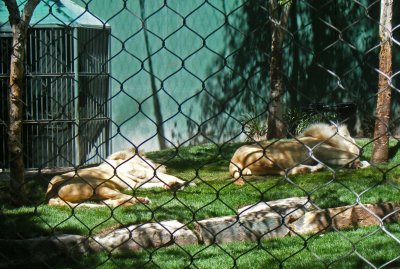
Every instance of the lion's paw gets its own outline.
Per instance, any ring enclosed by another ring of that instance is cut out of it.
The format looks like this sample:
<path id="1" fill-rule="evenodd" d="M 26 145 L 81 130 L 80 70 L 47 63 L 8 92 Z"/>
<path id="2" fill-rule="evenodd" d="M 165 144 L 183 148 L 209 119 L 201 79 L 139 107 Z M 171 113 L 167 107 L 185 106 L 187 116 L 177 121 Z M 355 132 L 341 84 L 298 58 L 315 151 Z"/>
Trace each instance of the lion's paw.
<path id="1" fill-rule="evenodd" d="M 145 204 L 150 204 L 151 202 L 151 200 L 147 197 L 138 197 L 136 198 L 140 203 Z"/>
<path id="2" fill-rule="evenodd" d="M 245 183 L 245 181 L 241 178 L 240 178 L 234 181 L 235 186 L 236 185 L 239 186 L 243 186 Z"/>
<path id="3" fill-rule="evenodd" d="M 369 162 L 364 160 L 360 162 L 362 163 L 360 164 L 362 164 L 360 168 L 362 168 L 363 169 L 368 167 L 371 166 Z"/>
<path id="4" fill-rule="evenodd" d="M 252 174 L 252 173 L 250 169 L 248 168 L 244 168 L 242 171 L 242 175 L 247 176 L 253 175 Z"/>

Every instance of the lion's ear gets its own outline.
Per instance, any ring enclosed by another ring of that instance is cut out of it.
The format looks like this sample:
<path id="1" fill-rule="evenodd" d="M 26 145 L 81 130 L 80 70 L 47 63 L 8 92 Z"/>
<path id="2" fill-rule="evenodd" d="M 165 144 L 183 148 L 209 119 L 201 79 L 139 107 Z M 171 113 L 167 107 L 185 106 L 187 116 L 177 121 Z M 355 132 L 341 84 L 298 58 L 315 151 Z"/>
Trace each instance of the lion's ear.
<path id="1" fill-rule="evenodd" d="M 347 127 L 347 125 L 340 125 L 338 128 L 339 132 L 342 134 L 346 135 L 350 135 L 350 133 Z"/>

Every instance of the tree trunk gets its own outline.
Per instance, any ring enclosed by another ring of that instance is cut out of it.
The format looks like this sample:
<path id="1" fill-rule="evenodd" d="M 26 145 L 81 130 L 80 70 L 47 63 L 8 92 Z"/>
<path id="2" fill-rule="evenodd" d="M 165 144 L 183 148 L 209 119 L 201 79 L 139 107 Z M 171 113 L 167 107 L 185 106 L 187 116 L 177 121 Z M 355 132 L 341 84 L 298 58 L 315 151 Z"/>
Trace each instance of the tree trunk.
<path id="1" fill-rule="evenodd" d="M 271 0 L 270 5 L 270 18 L 272 25 L 272 38 L 271 51 L 270 74 L 270 97 L 268 111 L 268 126 L 267 137 L 268 139 L 275 138 L 282 138 L 286 136 L 285 126 L 283 120 L 283 104 L 282 100 L 284 92 L 283 73 L 283 44 L 284 32 L 287 28 L 291 2 L 289 1 L 281 7 L 281 14 L 279 17 L 279 6 L 277 0 Z"/>
<path id="2" fill-rule="evenodd" d="M 298 107 L 298 99 L 299 75 L 299 48 L 298 44 L 300 44 L 299 35 L 295 34 L 293 37 L 292 48 L 292 60 L 293 58 L 292 73 L 290 79 L 289 95 L 290 101 L 290 107 Z M 293 1 L 290 14 L 291 18 L 291 22 L 290 31 L 291 33 L 295 33 L 298 31 L 297 16 L 297 2 Z"/>
<path id="3" fill-rule="evenodd" d="M 165 133 L 163 125 L 163 117 L 161 111 L 161 107 L 157 89 L 156 84 L 155 76 L 154 76 L 152 60 L 151 56 L 150 45 L 147 30 L 143 22 L 143 30 L 146 49 L 148 61 L 150 81 L 151 86 L 153 103 L 154 107 L 154 113 L 156 121 L 157 131 L 157 135 L 159 143 L 160 149 L 164 149 L 167 147 L 165 137 Z M 145 18 L 145 7 L 144 0 L 140 0 L 139 3 L 141 11 L 142 20 L 146 19 Z"/>
<path id="4" fill-rule="evenodd" d="M 393 5 L 393 0 L 381 0 L 380 29 L 379 28 L 381 43 L 379 58 L 379 77 L 376 110 L 376 114 L 374 134 L 374 142 L 371 163 L 383 163 L 388 161 L 389 143 L 389 138 L 388 133 L 390 116 L 391 98 L 391 85 L 390 87 L 392 72 L 392 47 L 391 35 L 392 29 L 391 25 Z"/>
<path id="5" fill-rule="evenodd" d="M 9 21 L 12 29 L 13 39 L 13 51 L 11 57 L 9 84 L 9 121 L 8 146 L 10 161 L 10 186 L 11 196 L 14 203 L 21 204 L 26 200 L 26 191 L 24 175 L 24 168 L 22 138 L 23 101 L 22 95 L 24 72 L 23 68 L 25 52 L 27 30 L 29 25 L 30 20 L 34 10 L 39 2 L 39 0 L 29 0 L 25 5 L 22 16 L 20 16 L 17 4 L 15 0 L 3 0 L 9 12 Z"/>

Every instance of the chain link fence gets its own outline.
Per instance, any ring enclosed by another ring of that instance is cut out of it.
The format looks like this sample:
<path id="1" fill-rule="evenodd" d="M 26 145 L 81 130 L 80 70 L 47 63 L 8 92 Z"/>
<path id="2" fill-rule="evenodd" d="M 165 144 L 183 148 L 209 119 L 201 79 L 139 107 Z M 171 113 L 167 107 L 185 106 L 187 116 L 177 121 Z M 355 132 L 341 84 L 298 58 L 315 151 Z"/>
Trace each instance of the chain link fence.
<path id="1" fill-rule="evenodd" d="M 13 50 L 11 29 L 7 21 L 8 11 L 3 1 L 0 5 L 1 92 L 0 129 L 0 268 L 181 268 L 400 268 L 399 187 L 400 142 L 398 66 L 400 62 L 399 43 L 399 1 L 394 1 L 391 35 L 392 55 L 392 74 L 387 76 L 391 98 L 390 119 L 386 129 L 389 140 L 388 163 L 367 166 L 372 156 L 379 74 L 381 1 L 352 0 L 319 1 L 199 0 L 111 0 L 42 0 L 35 10 L 28 33 L 25 61 L 23 135 L 27 201 L 24 206 L 14 207 L 9 193 L 10 171 L 7 144 L 10 59 Z M 301 134 L 316 122 L 334 125 L 331 133 L 311 145 Z M 259 155 L 251 161 L 233 159 L 240 147 Z M 278 137 L 270 134 L 273 122 L 283 123 L 284 136 Z M 347 148 L 337 148 L 330 143 L 335 139 L 343 140 Z M 257 170 L 271 161 L 267 175 Z M 276 95 L 273 91 L 277 80 L 282 90 Z M 275 44 L 279 46 L 277 57 L 273 52 Z M 21 10 L 27 1 L 19 0 Z M 281 43 L 275 43 L 277 36 L 281 35 Z"/>

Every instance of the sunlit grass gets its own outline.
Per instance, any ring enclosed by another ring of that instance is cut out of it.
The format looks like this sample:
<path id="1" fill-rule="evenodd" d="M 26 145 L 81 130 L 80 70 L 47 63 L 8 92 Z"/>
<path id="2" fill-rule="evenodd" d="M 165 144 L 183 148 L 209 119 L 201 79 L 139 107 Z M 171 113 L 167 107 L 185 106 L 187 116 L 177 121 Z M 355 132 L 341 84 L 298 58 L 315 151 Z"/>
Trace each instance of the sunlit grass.
<path id="1" fill-rule="evenodd" d="M 150 158 L 167 166 L 169 173 L 197 184 L 180 190 L 150 189 L 134 191 L 134 195 L 150 197 L 152 203 L 148 205 L 138 205 L 133 207 L 103 208 L 90 209 L 49 207 L 44 202 L 44 196 L 49 178 L 43 175 L 30 180 L 27 184 L 31 205 L 18 208 L 11 207 L 5 202 L 1 207 L 0 238 L 26 238 L 65 233 L 89 236 L 133 224 L 175 219 L 192 228 L 195 222 L 207 218 L 235 214 L 238 208 L 261 201 L 267 201 L 296 196 L 308 196 L 321 208 L 351 205 L 357 203 L 400 202 L 400 171 L 397 167 L 400 163 L 400 154 L 396 154 L 397 141 L 391 141 L 391 158 L 389 163 L 358 170 L 343 169 L 325 170 L 317 173 L 292 176 L 288 178 L 281 176 L 247 177 L 247 185 L 235 186 L 228 172 L 229 161 L 238 144 L 226 144 L 219 147 L 213 144 L 200 145 L 160 151 L 146 154 Z M 231 268 L 236 265 L 240 268 L 313 268 L 361 268 L 367 265 L 361 260 L 364 255 L 377 266 L 396 257 L 400 253 L 399 244 L 380 230 L 371 236 L 364 238 L 365 235 L 376 231 L 377 227 L 370 227 L 341 233 L 328 233 L 323 236 L 307 240 L 297 237 L 269 240 L 261 243 L 253 242 L 228 244 L 223 246 L 198 246 L 172 247 L 138 252 L 127 256 L 100 254 L 85 256 L 78 260 L 80 264 L 91 264 L 92 269 L 97 262 L 103 268 L 135 267 L 140 268 L 181 268 L 187 266 L 195 268 Z M 362 159 L 370 160 L 372 146 L 367 139 L 357 141 L 365 146 Z M 386 225 L 398 239 L 400 234 L 398 224 Z M 0 193 L 7 189 L 3 182 L 0 188 Z"/>
<path id="2" fill-rule="evenodd" d="M 400 252 L 400 245 L 377 226 L 342 232 L 329 233 L 317 236 L 302 237 L 288 237 L 257 242 L 246 242 L 230 243 L 222 245 L 205 245 L 173 246 L 166 248 L 144 250 L 134 253 L 116 254 L 100 253 L 81 256 L 78 261 L 65 261 L 55 268 L 64 268 L 70 266 L 74 267 L 77 263 L 84 268 L 86 267 L 107 269 L 118 268 L 217 268 L 225 269 L 237 267 L 235 268 L 299 268 L 303 269 L 314 268 L 372 268 L 365 260 L 377 268 L 390 261 L 390 268 L 400 265 L 400 261 L 396 259 Z M 387 230 L 395 237 L 400 238 L 400 229 L 398 224 L 385 225 Z"/>
<path id="3" fill-rule="evenodd" d="M 121 207 L 113 209 L 107 207 L 94 209 L 50 207 L 44 204 L 44 195 L 49 178 L 36 178 L 28 182 L 29 195 L 32 205 L 20 208 L 14 208 L 3 205 L 2 213 L 5 220 L 1 223 L 3 238 L 12 238 L 16 230 L 29 237 L 40 233 L 49 234 L 56 232 L 66 232 L 86 235 L 98 233 L 102 230 L 131 224 L 175 219 L 189 225 L 198 220 L 216 216 L 233 215 L 238 208 L 261 201 L 267 201 L 296 196 L 308 196 L 319 206 L 323 208 L 354 204 L 358 201 L 363 203 L 392 202 L 400 202 L 400 191 L 399 187 L 400 171 L 396 166 L 400 163 L 400 154 L 395 154 L 388 164 L 358 170 L 344 169 L 322 171 L 317 173 L 293 176 L 286 178 L 281 176 L 247 177 L 247 184 L 241 187 L 234 185 L 228 171 L 229 161 L 238 144 L 227 144 L 220 147 L 213 144 L 193 146 L 148 153 L 147 156 L 160 163 L 167 165 L 169 173 L 189 181 L 195 182 L 196 186 L 187 187 L 182 190 L 148 189 L 134 191 L 134 195 L 150 197 L 152 203 L 148 205 L 139 205 L 132 207 Z M 360 144 L 365 145 L 363 159 L 370 159 L 372 144 L 366 144 L 369 140 L 359 140 Z M 391 141 L 391 146 L 395 147 L 396 141 Z"/>

